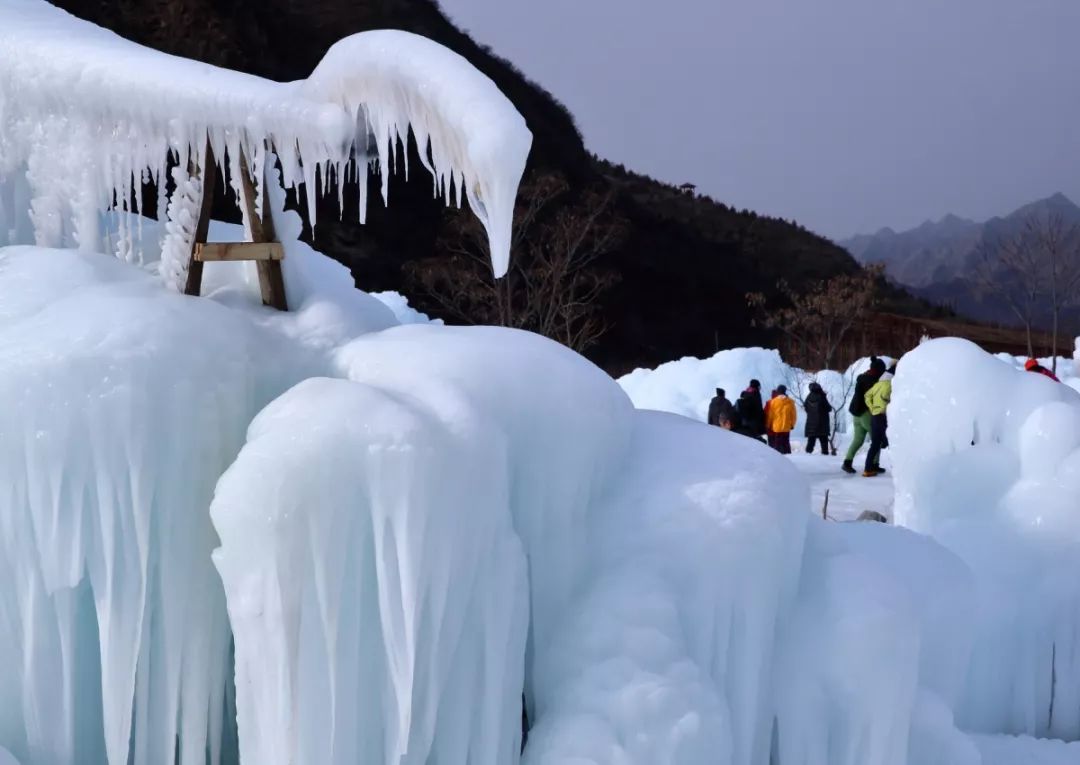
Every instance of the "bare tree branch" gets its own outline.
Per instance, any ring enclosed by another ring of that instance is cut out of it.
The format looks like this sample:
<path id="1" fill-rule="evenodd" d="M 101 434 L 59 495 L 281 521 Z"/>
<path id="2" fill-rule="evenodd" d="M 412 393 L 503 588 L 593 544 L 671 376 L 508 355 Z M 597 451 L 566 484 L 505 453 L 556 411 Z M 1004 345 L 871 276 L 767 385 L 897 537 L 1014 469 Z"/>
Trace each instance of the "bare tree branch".
<path id="1" fill-rule="evenodd" d="M 501 281 L 493 280 L 488 262 L 486 234 L 473 216 L 458 214 L 452 219 L 440 248 L 442 256 L 407 265 L 406 274 L 410 288 L 427 296 L 445 311 L 445 316 L 467 323 L 484 323 L 523 328 L 548 336 L 580 351 L 596 343 L 610 326 L 600 314 L 600 298 L 616 281 L 616 274 L 599 266 L 600 259 L 617 246 L 625 232 L 625 224 L 614 212 L 614 193 L 593 188 L 575 196 L 564 179 L 557 175 L 535 174 L 520 189 L 512 239 L 511 269 Z"/>

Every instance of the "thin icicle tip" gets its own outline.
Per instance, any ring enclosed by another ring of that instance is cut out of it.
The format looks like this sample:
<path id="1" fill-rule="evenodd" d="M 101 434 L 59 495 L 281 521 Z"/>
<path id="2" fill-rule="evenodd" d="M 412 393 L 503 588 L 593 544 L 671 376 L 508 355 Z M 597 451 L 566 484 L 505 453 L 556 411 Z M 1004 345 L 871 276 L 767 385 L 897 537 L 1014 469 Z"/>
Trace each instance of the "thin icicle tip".
<path id="1" fill-rule="evenodd" d="M 335 44 L 307 80 L 279 83 L 173 56 L 140 46 L 39 0 L 0 0 L 0 182 L 28 185 L 31 211 L 0 209 L 0 244 L 19 243 L 9 231 L 31 232 L 37 245 L 97 247 L 99 237 L 90 222 L 116 198 L 126 210 L 130 184 L 145 175 L 164 178 L 169 152 L 182 159 L 200 154 L 207 136 L 220 163 L 228 150 L 241 152 L 253 168 L 269 146 L 277 150 L 287 187 L 307 183 L 310 223 L 314 224 L 315 167 L 321 165 L 321 183 L 353 157 L 362 164 L 376 158 L 383 176 L 394 168 L 392 152 L 411 127 L 436 189 L 445 198 L 449 179 L 464 179 L 464 194 L 488 232 L 493 270 L 498 277 L 507 272 L 514 202 L 533 137 L 521 116 L 496 85 L 459 55 L 425 38 L 398 30 L 357 33 Z M 185 253 L 189 241 L 178 241 L 167 252 Z M 175 281 L 178 264 L 164 264 L 167 278 Z M 189 227 L 172 226 L 173 236 Z"/>

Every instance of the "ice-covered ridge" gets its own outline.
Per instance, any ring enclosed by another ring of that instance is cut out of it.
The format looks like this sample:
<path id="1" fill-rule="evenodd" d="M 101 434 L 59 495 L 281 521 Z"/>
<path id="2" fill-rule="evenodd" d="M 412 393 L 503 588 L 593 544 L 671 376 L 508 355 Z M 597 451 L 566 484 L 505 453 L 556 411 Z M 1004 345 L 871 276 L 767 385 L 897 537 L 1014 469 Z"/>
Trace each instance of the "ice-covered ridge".
<path id="1" fill-rule="evenodd" d="M 186 174 L 190 160 L 198 167 L 207 137 L 219 162 L 228 154 L 233 178 L 241 153 L 259 178 L 270 148 L 278 153 L 287 187 L 305 183 L 311 217 L 317 190 L 326 190 L 330 178 L 356 177 L 370 160 L 378 158 L 386 197 L 388 175 L 396 165 L 394 151 L 412 128 L 425 166 L 434 175 L 435 193 L 458 203 L 463 193 L 488 231 L 494 272 L 501 276 L 507 268 L 514 201 L 532 139 L 522 117 L 491 80 L 458 55 L 425 38 L 401 31 L 375 31 L 352 35 L 333 46 L 308 80 L 280 83 L 153 51 L 37 0 L 0 0 L 0 186 L 25 175 L 35 242 L 42 246 L 76 245 L 90 251 L 98 240 L 97 213 L 114 202 L 124 210 L 133 205 L 131 184 L 147 178 L 163 181 L 169 153 L 180 160 L 176 169 L 180 198 L 170 207 L 171 235 L 184 245 L 191 232 L 194 191 Z M 0 244 L 19 243 L 12 237 L 23 212 L 10 191 L 0 194 Z"/>

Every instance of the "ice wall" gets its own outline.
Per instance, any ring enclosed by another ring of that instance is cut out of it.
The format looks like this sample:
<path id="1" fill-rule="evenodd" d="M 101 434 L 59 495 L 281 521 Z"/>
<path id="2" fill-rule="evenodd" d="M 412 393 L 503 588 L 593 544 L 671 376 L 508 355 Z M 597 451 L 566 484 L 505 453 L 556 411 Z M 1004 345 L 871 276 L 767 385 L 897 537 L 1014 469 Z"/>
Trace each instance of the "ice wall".
<path id="1" fill-rule="evenodd" d="M 511 762 L 519 749 L 521 701 L 529 640 L 542 658 L 575 595 L 589 580 L 593 551 L 587 532 L 590 509 L 621 463 L 632 409 L 616 385 L 597 368 L 552 341 L 510 330 L 413 325 L 360 337 L 337 353 L 337 369 L 347 380 L 308 380 L 266 409 L 254 422 L 242 454 L 217 487 L 212 513 L 223 544 L 215 558 L 224 582 L 236 641 L 239 728 L 244 761 L 346 763 Z"/>
<path id="2" fill-rule="evenodd" d="M 218 484 L 211 515 L 223 543 L 214 558 L 225 586 L 236 644 L 237 707 L 242 761 L 269 765 L 293 763 L 491 763 L 513 762 L 520 749 L 520 704 L 528 610 L 525 558 L 509 515 L 506 440 L 496 423 L 459 396 L 443 395 L 437 408 L 398 392 L 342 380 L 308 379 L 264 410 L 252 424 L 244 451 Z"/>
<path id="3" fill-rule="evenodd" d="M 447 327 L 411 325 L 359 338 L 341 349 L 336 358 L 342 376 L 385 389 L 402 391 L 438 410 L 447 392 L 455 392 L 493 419 L 505 435 L 510 509 L 516 532 L 524 544 L 530 570 L 530 645 L 545 646 L 576 591 L 582 587 L 594 551 L 585 532 L 593 505 L 612 482 L 619 480 L 631 426 L 632 405 L 610 378 L 591 363 L 554 342 L 529 333 L 489 327 Z"/>
<path id="4" fill-rule="evenodd" d="M 208 750 L 215 763 L 227 733 L 226 691 L 229 668 L 229 636 L 223 590 L 208 557 L 217 540 L 206 511 L 215 483 L 240 448 L 249 418 L 288 385 L 317 368 L 239 314 L 214 303 L 165 294 L 151 276 L 106 257 L 8 247 L 0 259 L 0 393 L 6 403 L 0 410 L 0 651 L 0 734 L 3 744 L 25 763 L 53 765 L 112 763 L 172 763 L 179 739 L 178 763 L 203 765 Z"/>
<path id="5" fill-rule="evenodd" d="M 241 155 L 260 179 L 272 149 L 278 153 L 287 186 L 303 185 L 313 217 L 315 195 L 333 179 L 366 176 L 368 161 L 378 160 L 385 195 L 396 152 L 412 129 L 423 161 L 434 177 L 435 193 L 446 198 L 465 196 L 488 231 L 494 273 L 500 277 L 507 269 L 515 194 L 531 144 L 531 135 L 521 116 L 494 84 L 463 58 L 425 38 L 399 31 L 374 31 L 351 36 L 334 45 L 307 80 L 282 84 L 165 54 L 134 44 L 39 0 L 0 0 L 0 245 L 17 243 L 93 250 L 99 237 L 98 212 L 111 206 L 138 212 L 131 185 L 152 178 L 163 188 L 170 154 L 178 160 L 173 172 L 178 189 L 168 207 L 170 222 L 165 274 L 179 284 L 197 212 L 201 181 L 188 175 L 189 162 L 200 167 L 207 138 L 235 182 Z M 127 237 L 120 239 L 118 255 L 131 259 Z M 35 242 L 26 241 L 28 209 Z"/>
<path id="6" fill-rule="evenodd" d="M 974 582 L 966 566 L 942 546 L 910 531 L 878 523 L 834 523 L 811 521 L 794 615 L 783 634 L 776 664 L 777 728 L 777 755 L 782 765 L 858 765 L 863 762 L 884 765 L 978 765 L 977 752 L 953 721 L 952 709 L 962 690 L 971 650 Z"/>
<path id="7" fill-rule="evenodd" d="M 976 637 L 971 663 L 955 712 L 961 725 L 979 731 L 1080 739 L 1080 548 L 1080 517 L 1076 514 L 1080 485 L 1080 394 L 1042 376 L 1012 369 L 964 340 L 944 339 L 928 342 L 902 358 L 895 383 L 889 424 L 897 492 L 896 521 L 935 538 L 962 558 L 974 572 L 977 585 Z"/>
<path id="8" fill-rule="evenodd" d="M 795 598 L 806 521 L 807 487 L 788 462 L 766 447 L 680 417 L 652 412 L 636 412 L 628 456 L 618 479 L 592 513 L 587 527 L 592 551 L 588 584 L 539 660 L 535 676 L 536 722 L 524 760 L 529 765 L 572 762 L 624 763 L 637 765 L 716 762 L 743 765 L 768 762 L 773 705 L 771 690 L 775 637 Z"/>

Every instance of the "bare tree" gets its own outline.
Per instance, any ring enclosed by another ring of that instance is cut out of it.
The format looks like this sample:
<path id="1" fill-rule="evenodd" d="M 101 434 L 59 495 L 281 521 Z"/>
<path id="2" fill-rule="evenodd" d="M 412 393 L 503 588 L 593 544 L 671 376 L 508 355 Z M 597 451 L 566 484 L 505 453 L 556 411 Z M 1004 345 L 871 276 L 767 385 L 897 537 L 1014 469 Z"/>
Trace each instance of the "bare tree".
<path id="1" fill-rule="evenodd" d="M 872 310 L 877 301 L 877 286 L 884 270 L 879 266 L 870 266 L 853 274 L 841 275 L 819 283 L 804 293 L 798 294 L 785 282 L 781 281 L 777 286 L 785 304 L 781 307 L 770 306 L 767 298 L 761 293 L 750 293 L 746 297 L 749 306 L 759 311 L 754 323 L 782 332 L 793 344 L 794 352 L 788 363 L 814 370 L 833 369 L 837 355 L 849 331 Z"/>
<path id="2" fill-rule="evenodd" d="M 486 233 L 474 216 L 457 213 L 450 222 L 440 244 L 441 256 L 407 265 L 406 275 L 411 287 L 435 302 L 444 316 L 465 323 L 493 324 L 532 330 L 580 351 L 594 345 L 610 326 L 600 310 L 599 297 L 617 281 L 614 272 L 599 267 L 599 259 L 619 244 L 626 224 L 614 213 L 614 199 L 611 190 L 591 189 L 577 195 L 571 193 L 567 183 L 558 175 L 536 174 L 520 189 L 511 246 L 511 267 L 501 281 L 492 278 Z"/>
<path id="3" fill-rule="evenodd" d="M 1052 348 L 1052 372 L 1056 374 L 1057 368 L 1059 325 L 1062 312 L 1080 302 L 1080 226 L 1066 225 L 1061 215 L 1055 213 L 1042 218 L 1029 218 L 1026 227 L 1029 235 L 1037 244 L 1037 251 L 1045 270 L 1048 305 L 1051 316 Z"/>
<path id="4" fill-rule="evenodd" d="M 1034 219 L 1029 219 L 1021 233 L 979 247 L 971 278 L 978 294 L 995 296 L 1014 314 L 1025 330 L 1028 357 L 1035 356 L 1032 330 L 1047 282 L 1047 272 L 1038 239 L 1038 226 Z"/>

